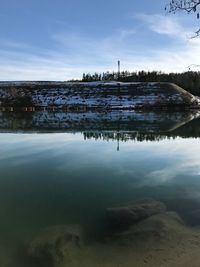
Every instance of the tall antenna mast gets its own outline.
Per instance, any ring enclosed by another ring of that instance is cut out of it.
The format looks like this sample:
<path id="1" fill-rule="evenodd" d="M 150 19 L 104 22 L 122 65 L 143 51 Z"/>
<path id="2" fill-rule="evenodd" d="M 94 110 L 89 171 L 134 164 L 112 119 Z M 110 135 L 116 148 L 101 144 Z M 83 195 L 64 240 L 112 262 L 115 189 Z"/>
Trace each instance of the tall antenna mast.
<path id="1" fill-rule="evenodd" d="M 120 78 L 121 69 L 119 68 L 121 68 L 120 63 L 121 65 L 120 60 L 118 60 L 118 81 Z"/>

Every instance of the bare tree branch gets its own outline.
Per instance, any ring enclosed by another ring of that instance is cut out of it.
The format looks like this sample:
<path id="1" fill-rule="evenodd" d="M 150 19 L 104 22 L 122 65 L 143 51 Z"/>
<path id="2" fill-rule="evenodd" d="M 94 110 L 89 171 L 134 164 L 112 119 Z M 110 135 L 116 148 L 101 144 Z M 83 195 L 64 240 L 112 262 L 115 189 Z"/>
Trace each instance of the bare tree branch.
<path id="1" fill-rule="evenodd" d="M 198 11 L 198 7 L 200 4 L 200 0 L 171 0 L 169 4 L 166 6 L 166 10 L 171 13 L 176 13 L 178 11 L 186 11 L 187 13 L 196 12 Z"/>
<path id="2" fill-rule="evenodd" d="M 169 4 L 165 7 L 165 10 L 170 13 L 175 13 L 179 11 L 184 11 L 188 13 L 188 14 L 192 13 L 196 13 L 198 20 L 200 17 L 200 12 L 199 14 L 200 6 L 200 0 L 170 0 Z M 191 38 L 195 38 L 199 36 L 200 36 L 200 27 L 195 33 L 195 35 Z"/>

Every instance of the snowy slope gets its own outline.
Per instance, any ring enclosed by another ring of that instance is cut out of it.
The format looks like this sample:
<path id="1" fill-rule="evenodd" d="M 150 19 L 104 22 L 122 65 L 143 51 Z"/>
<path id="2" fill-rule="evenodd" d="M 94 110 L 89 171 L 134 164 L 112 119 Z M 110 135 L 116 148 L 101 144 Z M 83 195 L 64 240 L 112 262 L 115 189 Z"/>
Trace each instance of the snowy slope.
<path id="1" fill-rule="evenodd" d="M 177 106 L 192 107 L 198 107 L 200 104 L 199 99 L 176 85 L 168 83 L 130 83 L 108 82 L 74 83 L 70 82 L 0 82 L 0 106 L 19 106 L 23 107 L 27 106 L 44 107 L 54 107 L 58 109 L 61 109 L 65 107 L 85 107 L 89 109 L 95 108 L 108 109 L 129 109 L 144 108 Z"/>

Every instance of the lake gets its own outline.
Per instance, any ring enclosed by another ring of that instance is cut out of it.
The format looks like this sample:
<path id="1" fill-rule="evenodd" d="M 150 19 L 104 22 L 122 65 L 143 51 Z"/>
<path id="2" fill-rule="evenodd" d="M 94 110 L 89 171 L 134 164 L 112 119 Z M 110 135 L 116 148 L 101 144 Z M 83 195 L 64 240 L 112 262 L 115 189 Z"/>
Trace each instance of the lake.
<path id="1" fill-rule="evenodd" d="M 200 223 L 200 121 L 199 114 L 195 112 L 173 113 L 118 112 L 108 113 L 7 113 L 0 113 L 0 249 L 0 266 L 5 267 L 74 266 L 124 267 L 135 266 L 191 266 L 191 259 L 194 259 L 199 267 Z M 134 215 L 140 216 L 133 222 Z"/>

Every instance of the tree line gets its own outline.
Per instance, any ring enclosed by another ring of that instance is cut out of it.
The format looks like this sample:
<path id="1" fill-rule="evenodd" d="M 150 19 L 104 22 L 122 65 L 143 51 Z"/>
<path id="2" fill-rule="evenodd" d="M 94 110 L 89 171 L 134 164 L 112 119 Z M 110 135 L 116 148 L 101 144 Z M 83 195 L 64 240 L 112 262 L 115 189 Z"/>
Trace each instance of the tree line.
<path id="1" fill-rule="evenodd" d="M 167 82 L 174 83 L 195 95 L 196 95 L 200 96 L 200 72 L 189 71 L 182 73 L 164 73 L 160 71 L 142 71 L 134 72 L 126 71 L 122 71 L 120 74 L 117 72 L 93 73 L 95 74 L 86 73 L 88 74 L 83 73 L 82 80 L 83 82 L 102 81 L 108 81 L 117 80 L 123 82 Z"/>

